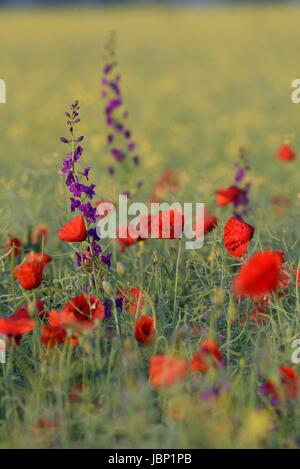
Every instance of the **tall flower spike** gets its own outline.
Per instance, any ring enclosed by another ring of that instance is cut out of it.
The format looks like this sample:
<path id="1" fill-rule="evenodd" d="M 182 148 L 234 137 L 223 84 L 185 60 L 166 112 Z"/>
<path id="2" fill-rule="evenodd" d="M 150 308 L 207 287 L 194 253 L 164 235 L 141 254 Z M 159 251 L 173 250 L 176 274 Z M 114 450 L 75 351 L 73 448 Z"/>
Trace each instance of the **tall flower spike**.
<path id="1" fill-rule="evenodd" d="M 101 248 L 99 244 L 100 238 L 94 225 L 97 220 L 97 209 L 91 204 L 95 194 L 95 184 L 89 184 L 90 171 L 90 167 L 78 168 L 78 162 L 81 158 L 84 152 L 81 142 L 84 140 L 84 136 L 75 136 L 75 127 L 80 123 L 79 112 L 80 108 L 78 100 L 70 106 L 70 110 L 66 113 L 69 138 L 61 137 L 60 141 L 70 147 L 63 162 L 61 170 L 66 176 L 65 182 L 70 194 L 70 208 L 71 212 L 79 211 L 82 217 L 78 216 L 75 220 L 84 218 L 87 229 L 87 236 L 89 243 L 86 253 L 81 254 L 77 253 L 77 262 L 80 266 L 82 262 L 88 259 L 93 259 L 99 256 L 101 252 Z"/>
<path id="2" fill-rule="evenodd" d="M 118 63 L 116 59 L 116 33 L 112 32 L 104 48 L 102 78 L 101 82 L 102 88 L 101 96 L 104 101 L 104 116 L 107 127 L 107 142 L 110 154 L 112 155 L 114 162 L 108 169 L 110 175 L 114 175 L 116 170 L 116 165 L 120 171 L 120 166 L 124 166 L 124 184 L 128 179 L 128 172 L 132 172 L 132 169 L 140 164 L 140 159 L 136 152 L 136 143 L 132 137 L 132 132 L 127 125 L 128 111 L 124 109 L 124 102 L 121 87 L 121 77 L 117 70 Z M 141 187 L 143 181 L 135 182 L 135 190 Z"/>

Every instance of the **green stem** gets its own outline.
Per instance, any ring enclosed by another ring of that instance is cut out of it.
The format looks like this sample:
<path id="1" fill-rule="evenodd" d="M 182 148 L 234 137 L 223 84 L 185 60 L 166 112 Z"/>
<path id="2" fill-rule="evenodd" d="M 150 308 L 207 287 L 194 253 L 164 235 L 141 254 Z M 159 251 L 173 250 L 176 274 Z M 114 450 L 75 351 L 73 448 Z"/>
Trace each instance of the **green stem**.
<path id="1" fill-rule="evenodd" d="M 177 292 L 178 286 L 179 268 L 179 264 L 181 252 L 181 239 L 179 239 L 178 244 L 178 252 L 176 264 L 175 284 L 174 293 L 173 313 L 174 315 L 176 311 L 177 301 Z"/>

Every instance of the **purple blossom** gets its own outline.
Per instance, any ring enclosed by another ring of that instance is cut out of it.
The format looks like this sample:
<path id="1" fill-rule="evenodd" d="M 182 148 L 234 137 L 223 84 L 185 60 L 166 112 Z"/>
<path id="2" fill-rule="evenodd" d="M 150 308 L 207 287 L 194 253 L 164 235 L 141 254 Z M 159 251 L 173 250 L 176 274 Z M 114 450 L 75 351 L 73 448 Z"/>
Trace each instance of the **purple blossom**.
<path id="1" fill-rule="evenodd" d="M 74 153 L 74 161 L 78 161 L 81 156 L 82 155 L 84 150 L 83 149 L 80 145 L 78 145 L 75 150 Z"/>
<path id="2" fill-rule="evenodd" d="M 119 162 L 123 162 L 126 157 L 126 156 L 121 150 L 117 148 L 113 148 L 111 151 L 111 152 L 115 159 Z"/>
<path id="3" fill-rule="evenodd" d="M 91 169 L 90 167 L 86 167 L 81 174 L 88 180 L 89 178 L 89 173 Z"/>
<path id="4" fill-rule="evenodd" d="M 94 206 L 93 208 L 92 204 L 89 202 L 85 203 L 81 203 L 81 206 L 80 204 L 79 209 L 82 213 L 88 222 L 89 223 L 94 222 L 95 224 L 96 220 L 97 210 Z"/>
<path id="5" fill-rule="evenodd" d="M 120 310 L 121 312 L 123 308 L 123 298 L 121 297 L 117 297 L 116 296 L 115 301 L 116 308 Z"/>
<path id="6" fill-rule="evenodd" d="M 243 183 L 247 173 L 250 169 L 250 167 L 246 160 L 245 150 L 241 147 L 239 157 L 239 162 L 235 163 L 236 170 L 234 180 L 235 178 L 235 182 L 240 190 L 240 197 L 233 203 L 234 209 L 233 216 L 238 219 L 242 221 L 244 218 L 251 210 L 249 195 L 249 193 L 251 186 L 251 182 L 246 182 L 243 186 Z"/>
<path id="7" fill-rule="evenodd" d="M 112 253 L 109 253 L 106 255 L 101 256 L 101 259 L 104 264 L 108 266 L 109 269 L 111 265 L 111 261 Z"/>
<path id="8" fill-rule="evenodd" d="M 105 319 L 109 319 L 110 318 L 112 314 L 111 309 L 111 302 L 109 300 L 105 300 L 104 303 L 105 315 Z"/>
<path id="9" fill-rule="evenodd" d="M 80 207 L 81 202 L 79 202 L 81 201 L 72 197 L 70 198 L 71 204 L 71 212 L 73 212 Z"/>
<path id="10" fill-rule="evenodd" d="M 93 257 L 97 257 L 101 254 L 102 250 L 100 245 L 95 241 L 93 242 L 92 243 L 92 255 Z"/>
<path id="11" fill-rule="evenodd" d="M 95 227 L 88 229 L 88 234 L 93 240 L 97 242 L 98 241 L 100 241 L 100 238 L 97 232 L 97 229 Z"/>
<path id="12" fill-rule="evenodd" d="M 73 166 L 72 159 L 70 158 L 66 158 L 68 159 L 63 160 L 63 165 L 61 169 L 62 172 L 66 174 L 67 173 L 72 169 L 72 164 Z"/>

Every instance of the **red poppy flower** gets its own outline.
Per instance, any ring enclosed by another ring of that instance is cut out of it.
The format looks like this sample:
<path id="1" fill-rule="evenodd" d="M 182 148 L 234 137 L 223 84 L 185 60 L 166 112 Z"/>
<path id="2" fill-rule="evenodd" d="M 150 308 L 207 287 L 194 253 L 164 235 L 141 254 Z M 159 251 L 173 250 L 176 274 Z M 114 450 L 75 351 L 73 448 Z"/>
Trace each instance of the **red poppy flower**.
<path id="1" fill-rule="evenodd" d="M 223 238 L 224 244 L 227 250 L 233 257 L 238 258 L 243 256 L 247 250 L 249 243 L 253 236 L 255 230 L 252 226 L 245 222 L 237 219 L 232 216 L 227 222 L 224 228 Z"/>
<path id="2" fill-rule="evenodd" d="M 101 219 L 104 218 L 111 213 L 112 209 L 111 205 L 113 203 L 107 200 L 99 200 L 95 202 L 95 208 L 97 208 L 97 212 L 96 217 Z M 101 216 L 100 213 L 100 208 L 102 212 L 103 210 L 103 214 Z"/>
<path id="3" fill-rule="evenodd" d="M 182 214 L 179 210 L 175 209 L 170 209 L 172 210 L 164 211 L 160 212 L 159 217 L 159 239 L 174 239 L 181 238 L 184 226 L 185 220 L 184 214 Z"/>
<path id="4" fill-rule="evenodd" d="M 70 402 L 74 403 L 76 402 L 80 402 L 82 399 L 82 394 L 84 390 L 84 385 L 81 383 L 78 383 L 74 384 L 68 396 Z"/>
<path id="5" fill-rule="evenodd" d="M 136 238 L 132 238 L 128 233 L 128 228 L 126 227 L 122 227 L 124 228 L 120 228 L 120 232 L 123 233 L 122 236 L 117 238 L 117 242 L 121 245 L 120 252 L 123 253 L 124 253 L 127 248 L 136 244 L 142 240 L 140 237 Z"/>
<path id="6" fill-rule="evenodd" d="M 70 299 L 63 309 L 64 317 L 70 316 L 70 320 L 73 319 L 81 325 L 81 326 L 89 328 L 94 326 L 95 321 L 98 319 L 103 320 L 105 317 L 105 309 L 103 305 L 98 298 L 92 295 L 81 294 L 77 296 Z"/>
<path id="7" fill-rule="evenodd" d="M 296 400 L 298 395 L 299 386 L 299 382 L 297 373 L 295 369 L 290 367 L 280 366 L 279 367 L 279 371 L 282 385 L 283 385 L 285 391 L 285 395 L 286 399 Z"/>
<path id="8" fill-rule="evenodd" d="M 47 419 L 38 419 L 34 428 L 35 431 L 37 429 L 42 430 L 40 429 L 47 430 L 56 430 L 58 426 L 58 424 L 55 420 Z"/>
<path id="9" fill-rule="evenodd" d="M 120 294 L 116 297 L 123 300 L 123 310 L 129 314 L 133 315 L 137 315 L 136 314 L 138 307 L 139 307 L 140 312 L 143 308 L 145 303 L 145 297 L 143 294 L 141 290 L 135 287 L 131 287 L 128 289 L 121 289 Z"/>
<path id="10" fill-rule="evenodd" d="M 48 315 L 47 311 L 45 310 L 45 306 L 43 301 L 41 300 L 36 300 L 36 308 L 38 312 L 40 317 L 43 318 L 47 317 Z"/>
<path id="11" fill-rule="evenodd" d="M 156 184 L 155 187 L 154 193 L 151 200 L 153 202 L 159 202 L 164 196 L 168 191 L 173 193 L 177 192 L 180 188 L 181 184 L 180 180 L 180 176 L 178 172 L 171 169 L 166 169 L 162 174 Z"/>
<path id="12" fill-rule="evenodd" d="M 264 296 L 266 294 L 277 290 L 279 286 L 282 261 L 282 253 L 278 251 L 271 251 L 271 250 L 253 254 L 249 259 L 240 269 L 233 282 L 233 289 L 236 296 L 249 296 L 255 298 Z"/>
<path id="13" fill-rule="evenodd" d="M 208 234 L 211 231 L 218 226 L 218 219 L 214 216 L 207 213 L 205 213 L 204 218 L 204 235 Z"/>
<path id="14" fill-rule="evenodd" d="M 292 145 L 287 144 L 283 144 L 278 150 L 277 153 L 277 157 L 283 161 L 286 162 L 292 161 L 295 157 L 296 155 L 294 151 L 291 146 Z"/>
<path id="15" fill-rule="evenodd" d="M 150 362 L 150 382 L 153 387 L 157 388 L 166 386 L 168 387 L 177 382 L 183 380 L 186 374 L 187 370 L 186 363 L 184 359 L 176 358 L 172 356 L 157 355 L 151 357 Z"/>
<path id="16" fill-rule="evenodd" d="M 34 262 L 36 261 L 40 262 L 45 266 L 52 261 L 52 257 L 50 255 L 46 254 L 38 253 L 34 252 L 30 252 L 27 256 L 26 261 L 30 263 L 30 262 Z"/>
<path id="17" fill-rule="evenodd" d="M 33 244 L 40 243 L 41 243 L 44 238 L 45 241 L 48 236 L 49 232 L 47 225 L 38 225 L 32 230 L 31 235 L 31 241 Z"/>
<path id="18" fill-rule="evenodd" d="M 270 318 L 266 311 L 269 303 L 269 298 L 270 297 L 266 296 L 258 300 L 254 300 L 253 302 L 253 306 L 249 316 L 249 320 L 256 322 L 257 325 L 260 326 L 264 325 Z"/>
<path id="19" fill-rule="evenodd" d="M 15 237 L 11 237 L 8 242 L 4 243 L 4 246 L 5 252 L 9 252 L 12 248 L 12 252 L 16 258 L 22 255 L 22 251 L 23 245 L 22 241 L 19 238 Z"/>
<path id="20" fill-rule="evenodd" d="M 198 372 L 205 373 L 209 370 L 212 365 L 215 368 L 220 367 L 224 364 L 224 359 L 217 344 L 213 340 L 205 339 L 202 343 L 199 351 L 196 352 L 192 359 L 190 363 L 190 368 L 194 371 Z"/>
<path id="21" fill-rule="evenodd" d="M 279 403 L 279 394 L 277 389 L 273 382 L 270 380 L 266 380 L 260 387 L 260 389 L 261 393 L 269 397 L 272 403 L 276 405 Z"/>
<path id="22" fill-rule="evenodd" d="M 59 422 L 55 420 L 49 419 L 41 418 L 37 420 L 37 422 L 33 426 L 31 430 L 31 435 L 36 441 L 37 439 L 38 445 L 45 440 L 45 438 L 48 440 L 54 441 L 55 438 L 59 431 Z"/>
<path id="23" fill-rule="evenodd" d="M 14 314 L 10 316 L 10 318 L 19 319 L 32 319 L 29 313 L 29 305 L 27 302 L 26 304 L 17 309 L 17 310 Z M 36 300 L 34 307 L 35 310 L 33 313 L 36 311 L 37 312 L 39 317 L 46 317 L 47 314 L 45 310 L 44 303 L 42 300 Z"/>
<path id="24" fill-rule="evenodd" d="M 193 229 L 196 233 L 196 237 L 197 237 L 201 236 L 203 231 L 204 236 L 206 235 L 218 226 L 218 219 L 214 216 L 205 211 L 204 216 L 204 226 L 202 226 L 202 223 L 197 222 L 193 225 Z"/>
<path id="25" fill-rule="evenodd" d="M 67 327 L 63 314 L 56 311 L 57 310 L 51 310 L 48 316 L 49 324 L 48 326 L 42 325 L 41 328 L 42 333 L 40 339 L 43 345 L 50 348 L 65 343 L 67 336 L 69 345 L 74 346 L 74 347 L 78 345 L 78 340 L 76 336 L 72 336 L 68 337 Z"/>
<path id="26" fill-rule="evenodd" d="M 291 205 L 291 199 L 287 197 L 283 196 L 276 196 L 272 198 L 272 207 L 274 211 L 277 215 L 282 215 L 284 211 L 290 207 Z"/>
<path id="27" fill-rule="evenodd" d="M 149 238 L 153 233 L 157 233 L 156 238 L 160 237 L 159 236 L 159 216 L 157 215 L 147 214 L 149 215 L 142 215 L 139 219 L 139 223 L 136 225 L 130 224 L 119 229 L 119 236 L 116 241 L 121 245 L 121 252 L 124 252 L 126 248 L 136 244 L 139 242 Z"/>
<path id="28" fill-rule="evenodd" d="M 282 393 L 278 388 L 271 380 L 267 380 L 260 388 L 261 392 L 271 398 L 272 405 L 276 405 L 280 402 L 280 397 L 283 396 L 287 400 L 296 400 L 298 396 L 299 388 L 299 379 L 296 371 L 294 368 L 282 366 L 278 367 L 280 381 L 280 385 L 282 388 Z"/>
<path id="29" fill-rule="evenodd" d="M 31 332 L 35 328 L 35 323 L 29 316 L 25 314 L 24 310 L 20 308 L 16 313 L 8 317 L 0 317 L 0 334 L 7 336 L 9 340 L 17 345 L 21 343 L 22 336 L 27 333 Z"/>
<path id="30" fill-rule="evenodd" d="M 233 185 L 227 188 L 224 188 L 217 190 L 216 195 L 216 204 L 219 206 L 225 206 L 232 203 L 237 202 L 241 195 L 241 191 L 238 187 Z"/>
<path id="31" fill-rule="evenodd" d="M 73 219 L 62 227 L 58 234 L 58 236 L 62 241 L 69 242 L 81 242 L 85 240 L 87 236 L 87 232 L 84 220 L 84 218 L 80 215 Z"/>
<path id="32" fill-rule="evenodd" d="M 153 318 L 150 316 L 141 316 L 137 321 L 135 325 L 135 337 L 138 342 L 142 344 L 148 344 L 152 343 L 154 338 L 155 332 L 155 327 Z"/>
<path id="33" fill-rule="evenodd" d="M 32 262 L 27 262 L 20 265 L 15 269 L 15 276 L 18 280 L 22 288 L 26 290 L 36 289 L 41 283 L 44 269 L 45 265 L 41 262 L 37 261 Z"/>
<path id="34" fill-rule="evenodd" d="M 40 337 L 41 343 L 45 346 L 51 348 L 57 345 L 64 343 L 67 336 L 67 332 L 65 328 L 61 326 L 59 322 L 55 320 L 55 315 L 60 313 L 53 310 L 49 314 L 49 326 L 42 325 L 41 328 L 42 333 Z"/>

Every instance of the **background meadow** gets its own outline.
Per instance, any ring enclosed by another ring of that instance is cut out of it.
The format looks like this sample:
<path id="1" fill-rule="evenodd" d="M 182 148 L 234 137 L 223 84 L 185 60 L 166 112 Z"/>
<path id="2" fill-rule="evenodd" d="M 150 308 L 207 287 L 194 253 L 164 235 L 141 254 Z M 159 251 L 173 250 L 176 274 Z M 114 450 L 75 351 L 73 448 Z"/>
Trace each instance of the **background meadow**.
<path id="1" fill-rule="evenodd" d="M 68 199 L 60 169 L 65 150 L 58 138 L 65 133 L 65 111 L 74 98 L 81 102 L 80 132 L 84 135 L 85 160 L 92 168 L 98 198 L 113 200 L 122 189 L 106 172 L 111 159 L 107 148 L 103 106 L 100 96 L 103 46 L 111 30 L 117 31 L 117 52 L 126 106 L 141 160 L 140 175 L 145 182 L 140 200 L 148 200 L 158 179 L 165 169 L 178 170 L 181 190 L 168 196 L 168 200 L 205 202 L 219 220 L 219 227 L 207 237 L 204 248 L 198 251 L 178 251 L 178 241 L 151 241 L 131 247 L 122 255 L 113 242 L 112 283 L 114 289 L 129 284 L 147 291 L 146 310 L 157 317 L 157 338 L 150 347 L 140 347 L 133 337 L 134 319 L 124 313 L 119 315 L 121 338 L 116 334 L 114 318 L 105 322 L 94 333 L 83 338 L 80 348 L 71 351 L 66 347 L 48 350 L 41 346 L 37 332 L 25 337 L 21 346 L 8 353 L 8 362 L 0 372 L 0 447 L 155 447 L 159 448 L 220 447 L 299 447 L 300 401 L 284 402 L 278 411 L 257 390 L 263 379 L 276 378 L 277 364 L 291 366 L 292 340 L 300 334 L 299 287 L 291 284 L 284 298 L 273 297 L 270 322 L 261 326 L 241 318 L 249 312 L 250 305 L 236 305 L 231 293 L 231 284 L 234 273 L 241 262 L 229 256 L 222 245 L 222 228 L 231 214 L 230 208 L 215 207 L 215 190 L 231 185 L 239 147 L 245 147 L 250 165 L 252 211 L 246 219 L 257 229 L 248 254 L 264 248 L 283 249 L 291 273 L 299 261 L 299 231 L 300 179 L 299 160 L 284 165 L 275 155 L 283 140 L 288 137 L 298 154 L 300 146 L 300 107 L 291 103 L 291 82 L 299 76 L 299 31 L 300 9 L 274 6 L 224 9 L 144 8 L 33 10 L 0 10 L 0 76 L 7 84 L 7 104 L 0 106 L 1 141 L 0 146 L 0 227 L 3 243 L 9 234 L 26 239 L 28 229 L 42 223 L 50 228 L 45 251 L 53 257 L 42 290 L 36 294 L 45 301 L 48 310 L 63 304 L 83 289 L 86 279 L 83 273 L 78 273 L 72 257 L 72 249 L 58 241 L 57 231 L 69 218 Z M 218 342 L 225 357 L 227 367 L 204 376 L 191 376 L 167 392 L 154 392 L 148 382 L 148 360 L 153 353 L 173 353 L 191 359 L 200 340 L 208 335 Z M 24 301 L 21 290 L 13 297 L 7 256 L 1 259 L 0 296 L 0 316 L 13 313 Z M 277 213 L 271 200 L 279 195 L 290 199 L 290 207 Z M 218 399 L 204 400 L 201 394 L 217 384 L 221 390 Z M 116 272 L 116 261 L 122 261 L 126 272 L 122 278 Z M 78 383 L 83 386 L 80 396 L 74 389 Z M 105 295 L 99 286 L 99 297 Z"/>

